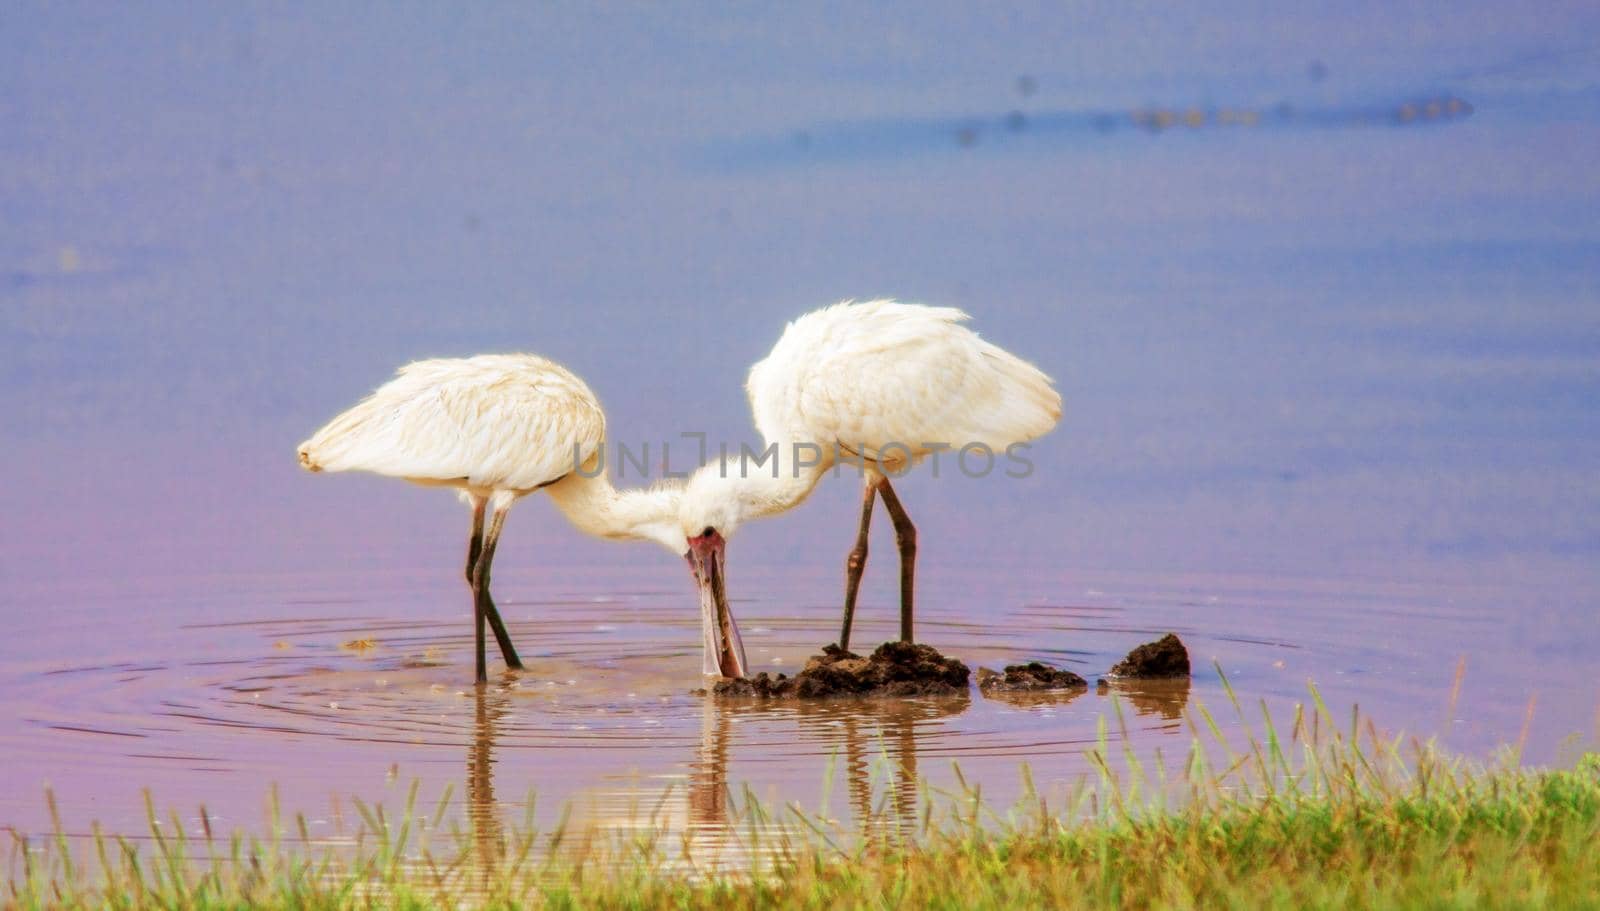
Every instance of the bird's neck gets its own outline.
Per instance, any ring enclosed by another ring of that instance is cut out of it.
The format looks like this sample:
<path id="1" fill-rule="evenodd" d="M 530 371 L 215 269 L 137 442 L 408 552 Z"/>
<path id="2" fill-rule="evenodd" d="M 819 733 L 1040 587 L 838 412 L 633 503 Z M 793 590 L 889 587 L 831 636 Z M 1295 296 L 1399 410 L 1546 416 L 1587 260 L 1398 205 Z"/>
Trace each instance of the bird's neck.
<path id="1" fill-rule="evenodd" d="M 797 435 L 783 434 L 768 438 L 766 451 L 754 454 L 743 452 L 702 467 L 701 473 L 717 473 L 719 481 L 732 486 L 740 503 L 742 517 L 759 518 L 785 512 L 802 502 L 837 459 L 830 448 L 815 444 Z"/>
<path id="2" fill-rule="evenodd" d="M 576 471 L 545 489 L 558 508 L 580 531 L 603 538 L 658 540 L 675 535 L 681 489 L 668 487 L 658 487 L 617 490 L 603 471 L 589 476 Z"/>

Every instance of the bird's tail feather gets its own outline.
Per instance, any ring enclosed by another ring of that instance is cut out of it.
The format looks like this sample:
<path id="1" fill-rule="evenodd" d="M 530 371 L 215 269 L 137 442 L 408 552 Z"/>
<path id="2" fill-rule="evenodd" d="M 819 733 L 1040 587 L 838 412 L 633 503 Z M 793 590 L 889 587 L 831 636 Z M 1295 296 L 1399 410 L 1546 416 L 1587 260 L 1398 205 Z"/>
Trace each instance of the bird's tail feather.
<path id="1" fill-rule="evenodd" d="M 1054 428 L 1062 414 L 1062 397 L 1053 387 L 1051 378 L 1032 364 L 988 342 L 981 342 L 984 354 L 1001 378 L 998 399 L 989 414 L 994 424 L 1005 427 L 1005 444 L 1030 441 L 1044 435 Z"/>

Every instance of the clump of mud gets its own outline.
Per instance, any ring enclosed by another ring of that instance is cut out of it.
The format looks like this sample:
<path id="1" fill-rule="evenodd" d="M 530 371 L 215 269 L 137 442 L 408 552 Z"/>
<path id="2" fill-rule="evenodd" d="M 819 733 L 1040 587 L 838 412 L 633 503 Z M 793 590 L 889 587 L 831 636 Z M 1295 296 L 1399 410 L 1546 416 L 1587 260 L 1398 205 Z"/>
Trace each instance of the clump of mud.
<path id="1" fill-rule="evenodd" d="M 1137 646 L 1120 662 L 1111 669 L 1110 676 L 1128 678 L 1159 678 L 1186 677 L 1190 675 L 1190 662 L 1187 650 L 1176 634 L 1169 633 L 1158 640 Z"/>
<path id="2" fill-rule="evenodd" d="M 1007 666 L 1003 673 L 981 667 L 977 672 L 977 686 L 984 693 L 999 692 L 1036 692 L 1087 688 L 1087 680 L 1072 671 L 1057 669 L 1039 662 Z"/>
<path id="3" fill-rule="evenodd" d="M 719 681 L 712 689 L 713 695 L 811 699 L 843 696 L 904 697 L 966 695 L 970 669 L 957 659 L 946 657 L 930 646 L 900 642 L 886 642 L 875 650 L 870 657 L 862 657 L 833 645 L 826 646 L 823 654 L 811 657 L 801 671 L 792 677 L 781 673 L 773 676 L 763 671 L 752 678 Z"/>

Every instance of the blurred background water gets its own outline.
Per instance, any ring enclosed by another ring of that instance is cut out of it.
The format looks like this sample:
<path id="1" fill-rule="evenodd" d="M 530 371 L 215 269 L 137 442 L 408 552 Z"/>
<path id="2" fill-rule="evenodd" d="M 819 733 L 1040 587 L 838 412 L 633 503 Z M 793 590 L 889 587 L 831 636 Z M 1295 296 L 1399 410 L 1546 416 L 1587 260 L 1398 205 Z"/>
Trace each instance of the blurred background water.
<path id="1" fill-rule="evenodd" d="M 468 516 L 449 496 L 377 478 L 304 476 L 292 447 L 410 358 L 530 350 L 568 364 L 604 401 L 615 440 L 658 444 L 688 430 L 735 442 L 753 438 L 741 382 L 791 317 L 840 298 L 888 296 L 968 309 L 978 331 L 1050 372 L 1067 401 L 1060 429 L 1034 446 L 1029 479 L 912 476 L 899 486 L 922 532 L 922 565 L 1057 579 L 1194 576 L 1328 580 L 1452 604 L 1473 591 L 1480 631 L 1424 655 L 1436 674 L 1515 644 L 1528 676 L 1505 670 L 1508 703 L 1539 689 L 1541 664 L 1564 682 L 1540 704 L 1570 731 L 1592 714 L 1596 694 L 1577 685 L 1600 641 L 1592 619 L 1600 576 L 1600 13 L 1591 4 L 1351 3 L 1300 11 L 1268 4 L 886 5 L 810 5 L 780 9 L 598 5 L 555 9 L 512 6 L 7 3 L 0 12 L 0 571 L 11 652 L 38 657 L 67 630 L 159 629 L 193 617 L 159 599 L 108 609 L 95 593 L 157 578 L 192 594 L 292 572 L 459 574 Z M 785 518 L 747 526 L 729 549 L 736 595 L 782 599 L 753 587 L 763 568 L 842 569 L 858 502 L 854 483 L 836 480 Z M 501 567 L 593 567 L 598 591 L 619 567 L 654 569 L 692 617 L 688 578 L 670 553 L 583 539 L 536 497 L 510 520 Z M 1419 610 L 1380 629 L 1427 642 L 1431 615 Z M 1327 621 L 1328 602 L 1301 601 L 1289 629 Z M 890 604 L 894 574 L 878 562 L 868 596 Z M 437 609 L 466 625 L 465 595 Z M 832 607 L 813 606 L 815 629 L 832 627 Z M 996 618 L 1017 604 L 984 604 L 969 609 Z M 227 621 L 232 602 L 220 597 L 204 610 Z"/>

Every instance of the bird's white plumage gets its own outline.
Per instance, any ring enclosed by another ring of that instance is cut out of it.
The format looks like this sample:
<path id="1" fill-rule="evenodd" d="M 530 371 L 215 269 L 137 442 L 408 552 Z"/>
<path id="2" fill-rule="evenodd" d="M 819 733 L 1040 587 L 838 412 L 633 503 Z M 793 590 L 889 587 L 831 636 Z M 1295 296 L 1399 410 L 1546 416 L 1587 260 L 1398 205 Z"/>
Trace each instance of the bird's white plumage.
<path id="1" fill-rule="evenodd" d="M 416 361 L 399 369 L 396 376 L 355 406 L 335 418 L 299 447 L 301 463 L 312 470 L 372 472 L 428 484 L 444 484 L 476 490 L 525 493 L 558 480 L 589 460 L 604 442 L 605 418 L 597 398 L 581 380 L 561 365 L 527 353 Z"/>
<path id="2" fill-rule="evenodd" d="M 961 324 L 968 318 L 961 310 L 878 300 L 860 303 L 845 302 L 811 312 L 790 323 L 769 355 L 751 368 L 746 386 L 757 426 L 767 442 L 778 444 L 783 467 L 775 476 L 740 465 L 712 464 L 695 473 L 683 491 L 678 527 L 689 537 L 711 527 L 727 537 L 746 519 L 782 513 L 805 499 L 837 453 L 866 455 L 868 463 L 892 474 L 938 448 L 983 444 L 995 451 L 1039 437 L 1053 428 L 1061 416 L 1061 399 L 1048 376 L 1029 363 L 989 343 Z M 820 463 L 801 471 L 793 446 L 807 444 L 820 448 Z"/>
<path id="3" fill-rule="evenodd" d="M 836 442 L 848 450 L 875 453 L 892 443 L 902 444 L 918 458 L 939 443 L 957 448 L 978 442 L 997 450 L 1044 435 L 1061 416 L 1061 400 L 1046 374 L 961 325 L 968 317 L 960 310 L 879 300 L 860 303 L 847 302 L 814 311 L 790 323 L 770 354 L 751 368 L 746 388 L 758 428 L 769 441 L 804 440 L 826 446 Z M 891 448 L 887 458 L 899 458 L 903 451 Z"/>

